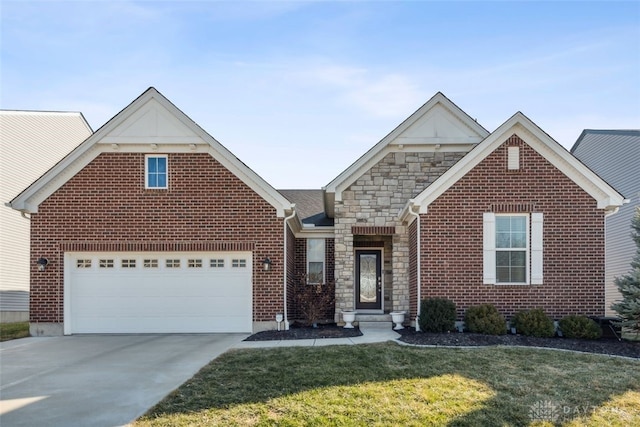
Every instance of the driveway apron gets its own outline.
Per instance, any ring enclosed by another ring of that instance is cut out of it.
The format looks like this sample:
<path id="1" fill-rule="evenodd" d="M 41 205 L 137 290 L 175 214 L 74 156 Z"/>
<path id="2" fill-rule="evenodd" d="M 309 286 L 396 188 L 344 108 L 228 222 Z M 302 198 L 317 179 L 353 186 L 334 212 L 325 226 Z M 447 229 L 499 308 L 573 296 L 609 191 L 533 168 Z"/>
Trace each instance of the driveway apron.
<path id="1" fill-rule="evenodd" d="M 28 338 L 0 343 L 0 423 L 1 427 L 20 426 L 120 426 L 130 423 L 191 377 L 210 361 L 245 339 L 247 334 L 182 334 L 178 335 L 85 335 L 45 338 Z"/>

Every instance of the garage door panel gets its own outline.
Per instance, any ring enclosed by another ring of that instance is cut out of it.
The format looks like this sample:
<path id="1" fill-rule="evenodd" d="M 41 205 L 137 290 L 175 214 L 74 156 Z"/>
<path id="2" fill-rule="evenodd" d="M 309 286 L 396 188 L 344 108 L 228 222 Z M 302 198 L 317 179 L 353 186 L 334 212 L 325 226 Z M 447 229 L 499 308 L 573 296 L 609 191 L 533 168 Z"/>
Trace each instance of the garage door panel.
<path id="1" fill-rule="evenodd" d="M 65 298 L 69 303 L 65 321 L 70 321 L 70 333 L 188 333 L 211 332 L 250 332 L 252 327 L 252 253 L 74 253 L 68 253 L 67 265 L 69 273 L 68 284 L 65 288 Z M 180 266 L 170 268 L 166 265 Z"/>

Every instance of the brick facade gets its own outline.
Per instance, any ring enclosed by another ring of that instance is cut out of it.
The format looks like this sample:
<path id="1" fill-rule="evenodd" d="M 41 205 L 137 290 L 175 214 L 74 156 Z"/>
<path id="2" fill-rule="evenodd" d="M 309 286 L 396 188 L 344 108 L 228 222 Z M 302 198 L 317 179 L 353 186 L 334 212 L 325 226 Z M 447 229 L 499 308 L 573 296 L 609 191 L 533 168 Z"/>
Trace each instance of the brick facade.
<path id="1" fill-rule="evenodd" d="M 253 265 L 253 318 L 254 322 L 273 321 L 276 312 L 283 311 L 283 219 L 277 217 L 275 209 L 227 169 L 207 153 L 169 153 L 169 190 L 145 190 L 144 185 L 144 153 L 102 153 L 42 203 L 31 218 L 31 258 L 48 257 L 50 264 L 45 272 L 38 272 L 32 262 L 31 281 L 31 322 L 63 323 L 63 263 L 64 251 L 76 250 L 99 251 L 198 251 L 253 250 Z M 271 271 L 263 271 L 261 262 L 267 255 L 273 262 Z"/>
<path id="2" fill-rule="evenodd" d="M 294 267 L 290 280 L 292 284 L 291 289 L 291 295 L 288 299 L 289 303 L 289 317 L 290 321 L 304 321 L 304 317 L 299 309 L 300 307 L 300 302 L 296 297 L 299 293 L 300 287 L 305 286 L 303 282 L 307 272 L 307 239 L 303 238 L 295 239 L 295 248 L 293 252 L 295 254 Z M 334 239 L 325 239 L 325 272 L 326 276 L 325 281 L 324 293 L 330 292 L 334 292 Z M 324 316 L 325 320 L 333 319 L 333 315 L 335 307 L 334 303 L 329 305 Z"/>
<path id="3" fill-rule="evenodd" d="M 514 135 L 446 191 L 428 207 L 428 213 L 421 215 L 421 298 L 446 297 L 456 302 L 459 320 L 469 306 L 484 303 L 493 303 L 502 314 L 509 317 L 518 310 L 541 307 L 556 319 L 569 314 L 604 315 L 604 211 L 596 208 L 596 201 L 544 158 Z M 483 212 L 508 213 L 528 211 L 544 213 L 544 248 L 543 257 L 544 281 L 542 285 L 483 285 Z M 507 148 L 510 144 L 520 146 L 520 171 L 507 171 Z M 411 303 L 412 316 L 415 316 L 415 304 Z"/>

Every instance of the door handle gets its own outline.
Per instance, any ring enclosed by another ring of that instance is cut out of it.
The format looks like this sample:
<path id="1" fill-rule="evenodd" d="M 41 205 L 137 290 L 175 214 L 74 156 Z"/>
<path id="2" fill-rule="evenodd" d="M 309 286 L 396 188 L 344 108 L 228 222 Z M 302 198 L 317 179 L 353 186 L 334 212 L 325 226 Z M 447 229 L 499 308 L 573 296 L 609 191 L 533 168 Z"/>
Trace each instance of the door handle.
<path id="1" fill-rule="evenodd" d="M 378 287 L 377 291 L 380 292 L 381 292 L 381 277 L 380 275 L 377 279 L 377 289 Z"/>

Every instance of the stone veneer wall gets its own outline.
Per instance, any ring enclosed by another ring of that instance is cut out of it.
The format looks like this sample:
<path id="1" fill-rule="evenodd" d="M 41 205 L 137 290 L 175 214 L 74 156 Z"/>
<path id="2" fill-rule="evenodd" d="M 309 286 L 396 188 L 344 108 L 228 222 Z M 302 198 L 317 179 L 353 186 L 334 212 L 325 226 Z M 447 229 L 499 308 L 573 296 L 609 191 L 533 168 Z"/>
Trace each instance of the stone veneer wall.
<path id="1" fill-rule="evenodd" d="M 447 152 L 435 151 L 414 153 L 397 151 L 389 153 L 342 193 L 342 201 L 335 202 L 335 268 L 336 290 L 336 321 L 340 321 L 340 310 L 354 309 L 354 237 L 352 233 L 352 226 L 395 226 L 396 233 L 392 236 L 391 261 L 391 279 L 386 273 L 385 286 L 385 299 L 389 298 L 392 303 L 391 307 L 385 306 L 385 311 L 398 310 L 409 310 L 409 238 L 407 227 L 398 221 L 398 215 L 409 199 L 413 198 L 464 156 L 467 152 Z"/>

